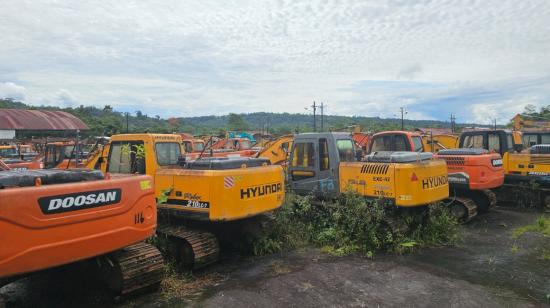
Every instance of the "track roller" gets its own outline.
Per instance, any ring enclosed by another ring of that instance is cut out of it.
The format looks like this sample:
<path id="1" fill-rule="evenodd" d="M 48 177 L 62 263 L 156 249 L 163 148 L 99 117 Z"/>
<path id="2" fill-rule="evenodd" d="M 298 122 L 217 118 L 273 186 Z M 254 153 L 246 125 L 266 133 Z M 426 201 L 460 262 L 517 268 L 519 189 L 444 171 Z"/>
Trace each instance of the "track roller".
<path id="1" fill-rule="evenodd" d="M 459 223 L 463 224 L 469 221 L 477 215 L 477 208 L 476 204 L 472 199 L 463 197 L 456 197 L 452 199 L 447 199 L 447 202 L 450 202 L 451 212 L 457 219 Z"/>
<path id="2" fill-rule="evenodd" d="M 476 190 L 468 191 L 466 196 L 474 201 L 477 207 L 478 214 L 482 214 L 487 212 L 491 209 L 495 207 L 497 202 L 497 197 L 495 193 L 490 190 L 486 189 L 487 190 Z"/>
<path id="3" fill-rule="evenodd" d="M 140 242 L 99 258 L 98 259 L 103 276 L 109 288 L 118 294 L 123 295 L 148 288 L 154 289 L 159 287 L 164 274 L 164 264 L 162 256 L 160 252 L 156 247 L 146 243 Z"/>
<path id="4" fill-rule="evenodd" d="M 216 236 L 212 233 L 200 230 L 187 228 L 180 226 L 164 226 L 156 230 L 158 235 L 170 239 L 171 243 L 171 251 L 180 264 L 187 269 L 200 269 L 219 260 L 220 249 L 219 242 Z"/>

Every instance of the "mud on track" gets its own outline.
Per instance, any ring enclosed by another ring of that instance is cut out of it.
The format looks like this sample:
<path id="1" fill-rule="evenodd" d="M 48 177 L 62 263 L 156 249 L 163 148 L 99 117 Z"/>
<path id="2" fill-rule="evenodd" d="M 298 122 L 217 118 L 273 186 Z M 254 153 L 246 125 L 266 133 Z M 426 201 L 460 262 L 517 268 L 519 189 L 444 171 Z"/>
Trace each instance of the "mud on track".
<path id="1" fill-rule="evenodd" d="M 546 296 L 550 291 L 550 261 L 541 259 L 541 248 L 550 246 L 550 238 L 528 233 L 518 239 L 512 239 L 510 233 L 513 228 L 533 222 L 539 214 L 498 209 L 462 227 L 464 241 L 457 247 L 449 247 L 425 249 L 415 254 L 401 256 L 389 255 L 376 255 L 373 261 L 359 256 L 335 257 L 321 253 L 316 249 L 306 249 L 263 257 L 226 256 L 224 260 L 204 271 L 196 273 L 194 278 L 169 277 L 164 283 L 161 292 L 139 296 L 117 303 L 112 301 L 108 292 L 100 286 L 93 272 L 86 270 L 86 266 L 73 266 L 41 273 L 4 287 L 0 291 L 1 296 L 8 296 L 8 307 L 64 306 L 141 307 L 145 306 L 158 307 L 198 306 L 215 307 L 283 306 L 308 307 L 331 306 L 361 306 L 376 307 L 380 306 L 473 307 L 529 307 L 550 306 Z"/>

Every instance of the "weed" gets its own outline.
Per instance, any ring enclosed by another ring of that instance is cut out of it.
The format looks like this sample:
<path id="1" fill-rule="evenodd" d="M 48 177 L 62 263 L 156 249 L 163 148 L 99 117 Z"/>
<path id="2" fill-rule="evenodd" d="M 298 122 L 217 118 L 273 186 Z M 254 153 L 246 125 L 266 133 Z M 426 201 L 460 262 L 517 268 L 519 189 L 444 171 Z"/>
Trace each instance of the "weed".
<path id="1" fill-rule="evenodd" d="M 515 254 L 519 252 L 519 248 L 518 246 L 514 244 L 515 245 L 512 245 L 511 249 L 511 253 Z"/>
<path id="2" fill-rule="evenodd" d="M 547 216 L 543 215 L 539 217 L 538 217 L 534 223 L 514 229 L 512 236 L 513 238 L 517 238 L 522 235 L 529 232 L 537 233 L 541 234 L 545 236 L 550 236 L 550 216 Z"/>
<path id="3" fill-rule="evenodd" d="M 313 201 L 312 197 L 303 197 L 289 194 L 284 205 L 278 210 L 272 230 L 262 237 L 253 241 L 253 250 L 255 254 L 263 254 L 310 245 L 320 247 L 323 252 L 339 256 L 354 253 L 361 253 L 369 258 L 373 258 L 375 251 L 385 251 L 401 253 L 413 251 L 416 247 L 453 244 L 458 238 L 458 230 L 457 223 L 446 207 L 440 204 L 436 204 L 418 209 L 406 209 L 398 208 L 382 200 L 368 200 L 354 193 L 341 194 L 338 199 L 329 201 Z"/>

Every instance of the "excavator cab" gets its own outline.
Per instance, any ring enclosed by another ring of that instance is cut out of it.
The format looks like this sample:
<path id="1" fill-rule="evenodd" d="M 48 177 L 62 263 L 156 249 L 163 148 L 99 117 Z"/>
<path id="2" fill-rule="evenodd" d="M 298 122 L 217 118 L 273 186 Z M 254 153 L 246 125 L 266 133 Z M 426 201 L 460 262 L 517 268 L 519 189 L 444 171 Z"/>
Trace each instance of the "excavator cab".
<path id="1" fill-rule="evenodd" d="M 432 160 L 432 153 L 418 153 L 382 151 L 366 157 L 366 161 L 361 161 L 359 153 L 354 146 L 353 139 L 349 133 L 304 133 L 295 136 L 288 167 L 288 183 L 297 194 L 304 195 L 312 194 L 320 198 L 329 198 L 348 191 L 353 191 L 368 198 L 383 198 L 393 201 L 396 206 L 407 207 L 423 206 L 443 199 L 448 197 L 448 188 L 446 166 L 442 160 Z"/>
<path id="2" fill-rule="evenodd" d="M 459 144 L 459 148 L 481 148 L 498 153 L 502 156 L 506 153 L 517 151 L 517 152 L 521 151 L 523 147 L 523 143 L 521 139 L 521 133 L 514 131 L 514 132 L 506 130 L 480 130 L 474 131 L 463 132 L 460 137 Z"/>
<path id="3" fill-rule="evenodd" d="M 50 142 L 45 145 L 44 154 L 44 168 L 49 169 L 57 168 L 62 169 L 81 167 L 83 167 L 85 161 L 89 153 L 84 151 L 83 150 L 85 145 L 80 143 L 76 146 L 74 142 Z"/>
<path id="4" fill-rule="evenodd" d="M 325 197 L 336 194 L 339 190 L 338 175 L 339 166 L 340 162 L 351 162 L 356 160 L 355 151 L 352 139 L 350 139 L 349 133 L 342 133 L 310 134 L 306 133 L 296 135 L 293 143 L 288 170 L 289 181 L 292 189 L 299 194 L 305 194 L 312 193 L 318 197 Z"/>
<path id="5" fill-rule="evenodd" d="M 400 131 L 390 131 L 382 133 L 375 134 L 370 141 L 368 149 L 368 153 L 386 151 L 391 151 L 424 152 L 424 148 L 421 135 L 416 133 Z"/>

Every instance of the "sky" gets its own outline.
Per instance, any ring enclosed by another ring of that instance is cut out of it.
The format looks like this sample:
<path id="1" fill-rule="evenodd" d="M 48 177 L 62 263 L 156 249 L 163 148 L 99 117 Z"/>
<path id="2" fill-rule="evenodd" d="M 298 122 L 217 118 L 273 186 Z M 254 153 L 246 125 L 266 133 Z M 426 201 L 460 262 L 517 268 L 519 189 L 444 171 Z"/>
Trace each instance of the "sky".
<path id="1" fill-rule="evenodd" d="M 301 113 L 314 101 L 326 104 L 325 114 L 395 117 L 402 106 L 407 111 L 406 118 L 448 120 L 452 112 L 459 122 L 489 124 L 494 119 L 503 125 L 530 103 L 538 107 L 550 105 L 550 0 L 406 0 L 308 1 L 156 0 L 93 1 L 89 0 L 0 0 L 0 97 L 8 97 L 34 105 L 48 104 L 63 107 L 84 105 L 113 106 L 117 111 L 142 112 L 163 117 L 213 115 L 262 111 Z"/>

